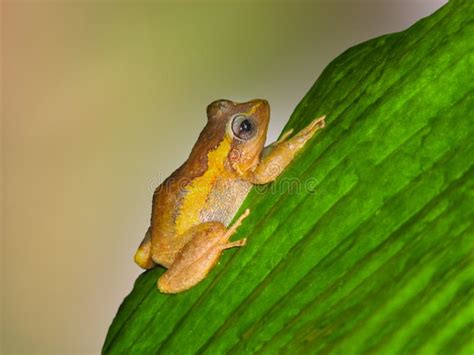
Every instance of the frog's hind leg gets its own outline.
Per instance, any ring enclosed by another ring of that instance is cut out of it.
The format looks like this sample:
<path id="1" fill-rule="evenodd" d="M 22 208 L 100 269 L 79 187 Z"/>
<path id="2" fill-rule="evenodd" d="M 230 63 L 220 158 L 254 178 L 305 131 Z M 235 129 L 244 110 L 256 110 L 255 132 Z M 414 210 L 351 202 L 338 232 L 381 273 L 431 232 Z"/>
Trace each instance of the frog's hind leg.
<path id="1" fill-rule="evenodd" d="M 137 250 L 134 257 L 135 263 L 139 265 L 142 269 L 150 269 L 156 266 L 156 263 L 152 260 L 151 255 L 151 227 L 149 227 L 147 231 L 143 240 Z"/>
<path id="2" fill-rule="evenodd" d="M 229 238 L 234 234 L 244 218 L 248 216 L 250 210 L 246 210 L 235 223 L 228 229 L 221 222 L 206 222 L 196 226 L 187 232 L 192 234 L 190 240 L 177 255 L 174 261 L 167 271 L 162 275 L 158 281 L 158 287 L 161 292 L 166 293 L 178 293 L 187 290 L 205 278 L 209 272 L 216 264 L 223 250 L 226 249 L 245 245 L 247 239 L 243 239 L 229 243 Z"/>
<path id="3" fill-rule="evenodd" d="M 244 212 L 238 219 L 225 233 L 222 237 L 221 240 L 222 244 L 221 245 L 222 250 L 231 248 L 236 247 L 244 246 L 246 243 L 246 238 L 232 242 L 227 242 L 230 238 L 237 230 L 240 226 L 243 220 L 249 215 L 250 211 L 251 210 L 247 209 Z"/>

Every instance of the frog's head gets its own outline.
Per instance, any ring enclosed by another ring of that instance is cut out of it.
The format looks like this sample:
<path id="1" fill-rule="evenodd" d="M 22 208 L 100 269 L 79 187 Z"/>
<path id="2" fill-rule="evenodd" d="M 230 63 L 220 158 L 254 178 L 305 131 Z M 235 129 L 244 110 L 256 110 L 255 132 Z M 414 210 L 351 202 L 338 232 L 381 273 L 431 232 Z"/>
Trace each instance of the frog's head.
<path id="1" fill-rule="evenodd" d="M 209 120 L 213 120 L 218 121 L 225 126 L 225 131 L 224 138 L 229 142 L 231 147 L 227 157 L 227 162 L 230 167 L 241 174 L 253 169 L 258 163 L 265 144 L 270 115 L 270 106 L 266 100 L 259 99 L 255 99 L 248 102 L 242 103 L 238 103 L 227 100 L 221 100 L 215 101 L 208 106 L 207 111 Z"/>

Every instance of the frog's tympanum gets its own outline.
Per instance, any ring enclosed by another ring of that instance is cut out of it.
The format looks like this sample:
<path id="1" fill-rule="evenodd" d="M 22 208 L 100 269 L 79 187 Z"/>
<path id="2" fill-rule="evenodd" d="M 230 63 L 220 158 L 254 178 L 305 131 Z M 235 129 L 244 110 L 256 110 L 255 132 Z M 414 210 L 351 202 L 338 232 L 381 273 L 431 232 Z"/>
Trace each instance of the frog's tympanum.
<path id="1" fill-rule="evenodd" d="M 158 280 L 158 289 L 164 293 L 177 293 L 191 288 L 203 279 L 217 262 L 223 250 L 245 245 L 246 239 L 228 241 L 242 222 L 250 214 L 248 209 L 240 216 L 233 225 L 229 225 L 253 184 L 265 184 L 275 180 L 292 160 L 296 154 L 318 129 L 324 127 L 324 117 L 318 118 L 290 139 L 291 131 L 287 132 L 276 142 L 264 148 L 270 113 L 268 101 L 257 99 L 243 103 L 237 103 L 226 100 L 219 100 L 211 103 L 207 108 L 208 121 L 192 150 L 188 160 L 158 187 L 154 193 L 151 220 L 151 225 L 135 255 L 135 262 L 144 269 L 150 269 L 159 264 L 168 269 Z"/>

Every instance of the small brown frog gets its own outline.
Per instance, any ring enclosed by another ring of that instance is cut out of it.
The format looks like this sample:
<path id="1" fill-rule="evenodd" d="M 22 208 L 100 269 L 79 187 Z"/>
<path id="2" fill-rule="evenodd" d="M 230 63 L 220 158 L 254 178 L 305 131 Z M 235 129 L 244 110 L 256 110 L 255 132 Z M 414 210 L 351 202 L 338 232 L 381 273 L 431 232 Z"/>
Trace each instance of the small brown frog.
<path id="1" fill-rule="evenodd" d="M 314 134 L 317 130 L 325 126 L 324 116 L 317 119 L 291 138 L 292 130 L 288 131 L 276 142 L 264 148 L 271 108 L 266 100 L 257 99 L 243 103 L 238 103 L 226 100 L 213 101 L 207 108 L 208 121 L 195 144 L 187 161 L 159 186 L 154 193 L 151 220 L 151 224 L 135 255 L 135 262 L 144 269 L 150 269 L 159 264 L 168 269 L 158 280 L 158 289 L 164 293 L 177 293 L 191 288 L 203 279 L 217 262 L 223 250 L 245 245 L 246 239 L 230 242 L 230 238 L 249 213 L 248 209 L 240 216 L 232 226 L 228 227 L 250 189 L 255 184 L 266 184 L 276 179 L 293 159 L 295 155 Z"/>

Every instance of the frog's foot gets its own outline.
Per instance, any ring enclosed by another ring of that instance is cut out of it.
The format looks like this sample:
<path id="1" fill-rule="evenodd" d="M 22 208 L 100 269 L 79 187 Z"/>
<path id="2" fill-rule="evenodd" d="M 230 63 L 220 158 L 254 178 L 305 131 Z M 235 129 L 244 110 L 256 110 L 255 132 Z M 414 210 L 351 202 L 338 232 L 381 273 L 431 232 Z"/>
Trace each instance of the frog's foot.
<path id="1" fill-rule="evenodd" d="M 134 257 L 135 263 L 139 265 L 142 269 L 150 269 L 156 266 L 156 263 L 152 260 L 151 255 L 151 228 L 150 226 L 146 233 L 144 238 L 136 252 Z"/>
<path id="2" fill-rule="evenodd" d="M 236 222 L 232 225 L 222 237 L 222 241 L 225 242 L 227 242 L 234 233 L 235 233 L 242 223 L 242 222 L 245 218 L 249 216 L 250 210 L 251 209 L 246 209 L 239 217 Z M 245 243 L 244 241 L 244 243 L 243 246 Z"/>
<path id="3" fill-rule="evenodd" d="M 304 144 L 320 129 L 325 128 L 325 120 L 326 116 L 322 116 L 312 121 L 309 125 L 304 128 L 288 141 L 292 148 L 293 149 L 298 150 L 303 147 Z"/>
<path id="4" fill-rule="evenodd" d="M 227 249 L 235 247 L 240 247 L 245 245 L 247 240 L 246 238 L 227 243 L 222 245 L 222 249 Z"/>
<path id="5" fill-rule="evenodd" d="M 321 129 L 325 127 L 325 123 L 326 115 L 324 115 L 320 117 L 315 119 L 306 127 L 301 131 L 303 132 L 307 130 L 309 131 Z"/>

